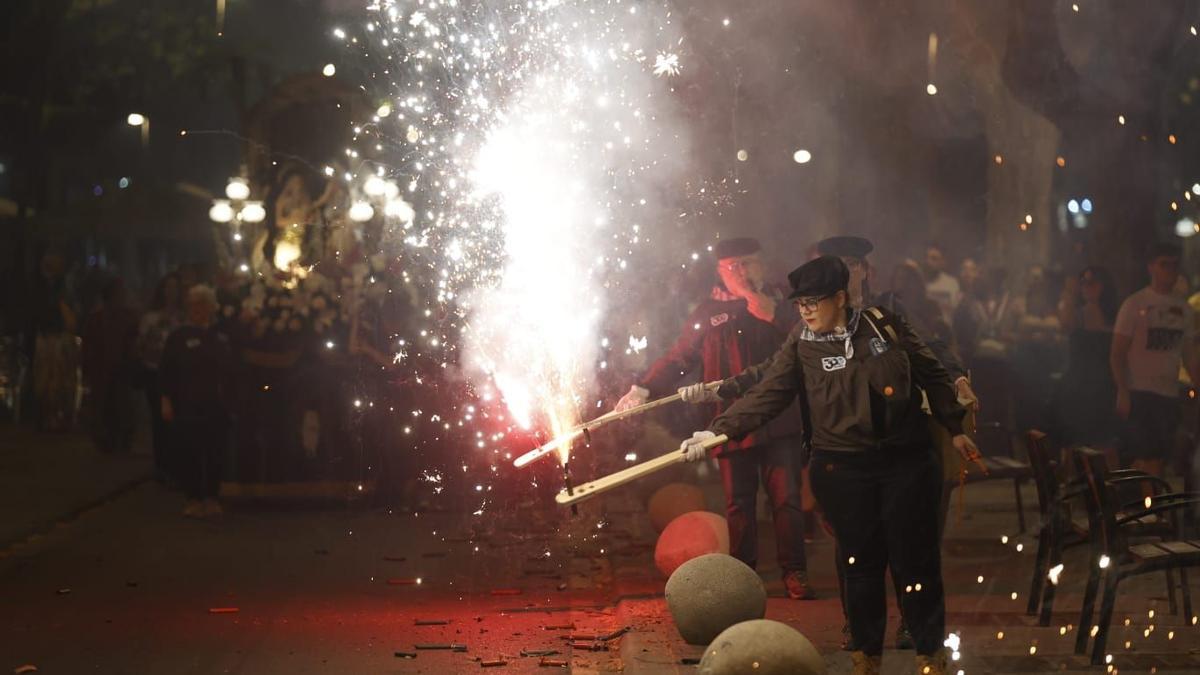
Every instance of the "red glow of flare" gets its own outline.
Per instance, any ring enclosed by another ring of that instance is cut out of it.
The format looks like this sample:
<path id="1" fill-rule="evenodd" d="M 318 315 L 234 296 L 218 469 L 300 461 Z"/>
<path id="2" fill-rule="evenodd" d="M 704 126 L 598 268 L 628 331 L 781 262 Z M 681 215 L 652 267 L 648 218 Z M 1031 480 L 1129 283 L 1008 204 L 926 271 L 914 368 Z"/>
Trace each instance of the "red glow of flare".
<path id="1" fill-rule="evenodd" d="M 548 416 L 551 424 L 552 438 L 561 438 L 562 440 L 557 446 L 556 451 L 561 463 L 565 465 L 569 461 L 571 444 L 574 437 L 570 433 L 578 422 L 577 416 L 569 406 L 560 405 L 557 410 L 547 410 Z"/>

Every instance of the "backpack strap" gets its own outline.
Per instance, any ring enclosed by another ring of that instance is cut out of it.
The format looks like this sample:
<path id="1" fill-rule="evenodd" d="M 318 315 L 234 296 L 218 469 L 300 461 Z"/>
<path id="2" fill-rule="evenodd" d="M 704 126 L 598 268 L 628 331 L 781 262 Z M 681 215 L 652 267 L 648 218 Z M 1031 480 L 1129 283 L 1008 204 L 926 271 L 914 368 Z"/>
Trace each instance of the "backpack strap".
<path id="1" fill-rule="evenodd" d="M 882 340 L 891 344 L 899 344 L 900 340 L 897 332 L 885 315 L 882 310 L 877 307 L 871 307 L 864 310 L 862 315 L 865 317 L 878 337 Z M 883 324 L 883 333 L 881 332 L 877 321 Z M 885 332 L 889 338 L 883 337 Z"/>

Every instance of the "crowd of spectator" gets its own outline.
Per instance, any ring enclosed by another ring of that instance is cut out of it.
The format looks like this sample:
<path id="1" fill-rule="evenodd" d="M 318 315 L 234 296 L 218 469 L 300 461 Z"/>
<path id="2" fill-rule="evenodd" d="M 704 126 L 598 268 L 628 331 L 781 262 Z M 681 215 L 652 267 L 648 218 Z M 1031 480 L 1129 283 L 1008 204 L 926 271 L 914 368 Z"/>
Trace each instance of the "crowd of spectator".
<path id="1" fill-rule="evenodd" d="M 128 453 L 134 446 L 139 419 L 147 419 L 156 476 L 161 483 L 181 489 L 186 496 L 185 515 L 197 517 L 216 515 L 222 511 L 217 496 L 227 438 L 228 379 L 232 369 L 230 350 L 222 333 L 214 328 L 218 303 L 213 287 L 201 282 L 199 270 L 191 265 L 167 274 L 158 282 L 144 312 L 132 301 L 122 278 L 111 276 L 81 284 L 70 284 L 63 256 L 51 250 L 42 257 L 30 304 L 16 380 L 22 384 L 19 402 L 23 417 L 45 432 L 57 432 L 83 426 L 97 449 L 105 453 Z"/>
<path id="2" fill-rule="evenodd" d="M 1189 477 L 1195 447 L 1181 413 L 1198 375 L 1193 307 L 1200 307 L 1200 293 L 1190 296 L 1179 266 L 1181 252 L 1175 244 L 1153 244 L 1146 253 L 1147 286 L 1123 295 L 1109 270 L 1095 265 L 1070 274 L 1052 265 L 1031 265 L 1014 273 L 1012 266 L 991 266 L 971 257 L 956 258 L 936 243 L 889 269 L 869 269 L 869 285 L 884 298 L 900 301 L 917 331 L 950 345 L 963 360 L 982 405 L 980 416 L 1015 435 L 1030 427 L 1046 430 L 1063 445 L 1083 444 L 1106 450 L 1117 463 L 1161 474 L 1170 467 Z M 216 488 L 229 429 L 228 374 L 233 370 L 232 349 L 215 325 L 236 320 L 218 314 L 217 293 L 197 266 L 185 266 L 162 277 L 143 303 L 132 297 L 120 279 L 109 277 L 87 294 L 67 282 L 63 257 L 51 251 L 41 258 L 22 341 L 25 418 L 46 432 L 85 427 L 99 450 L 110 453 L 129 452 L 143 419 L 159 479 L 186 491 L 188 516 L 217 513 Z M 375 391 L 361 381 L 355 386 L 391 408 L 407 400 L 403 378 L 392 377 L 393 355 L 372 347 L 372 340 L 351 338 L 353 356 L 363 359 L 363 372 L 383 373 Z M 364 428 L 381 448 L 398 433 L 392 420 Z M 393 336 L 403 329 L 382 321 L 375 331 Z M 415 466 L 396 464 L 389 469 L 415 475 Z"/>
<path id="3" fill-rule="evenodd" d="M 985 267 L 970 257 L 961 260 L 957 277 L 947 272 L 947 257 L 939 245 L 929 245 L 921 262 L 907 261 L 892 274 L 892 289 L 933 333 L 947 333 L 970 371 L 985 408 L 982 415 L 1015 433 L 1032 427 L 1047 431 L 1063 446 L 1086 445 L 1107 451 L 1115 462 L 1161 475 L 1168 466 L 1189 478 L 1195 453 L 1190 422 L 1180 416 L 1185 402 L 1194 398 L 1192 386 L 1199 374 L 1196 345 L 1195 307 L 1200 307 L 1200 293 L 1190 295 L 1186 279 L 1180 273 L 1181 247 L 1172 243 L 1152 243 L 1144 253 L 1147 285 L 1123 296 L 1112 274 L 1102 266 L 1089 266 L 1074 274 L 1040 265 L 1029 265 L 1020 278 L 1010 279 L 1005 269 Z"/>

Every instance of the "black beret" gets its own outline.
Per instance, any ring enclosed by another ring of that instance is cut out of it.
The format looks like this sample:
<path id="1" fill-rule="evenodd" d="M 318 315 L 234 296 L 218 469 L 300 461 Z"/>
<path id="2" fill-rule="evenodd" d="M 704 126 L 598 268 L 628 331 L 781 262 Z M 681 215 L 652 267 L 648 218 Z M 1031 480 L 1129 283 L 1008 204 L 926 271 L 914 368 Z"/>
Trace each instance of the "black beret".
<path id="1" fill-rule="evenodd" d="M 817 245 L 817 250 L 820 255 L 826 255 L 843 257 L 864 258 L 873 251 L 873 245 L 868 239 L 856 236 L 835 236 L 821 240 Z"/>
<path id="2" fill-rule="evenodd" d="M 789 299 L 795 299 L 803 297 L 818 297 L 831 295 L 841 290 L 847 290 L 849 279 L 849 270 L 839 256 L 823 255 L 808 262 L 792 271 L 788 276 L 792 289 Z"/>
<path id="3" fill-rule="evenodd" d="M 757 239 L 746 237 L 723 239 L 718 241 L 713 250 L 714 255 L 717 260 L 728 258 L 750 255 L 761 251 L 761 245 Z"/>

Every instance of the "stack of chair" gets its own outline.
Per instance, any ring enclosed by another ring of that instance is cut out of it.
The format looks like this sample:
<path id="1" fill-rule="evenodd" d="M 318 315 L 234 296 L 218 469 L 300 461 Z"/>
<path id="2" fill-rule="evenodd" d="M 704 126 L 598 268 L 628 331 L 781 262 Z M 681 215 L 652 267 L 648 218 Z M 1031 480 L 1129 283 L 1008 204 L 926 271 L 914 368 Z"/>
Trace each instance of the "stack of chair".
<path id="1" fill-rule="evenodd" d="M 1103 454 L 1087 447 L 1073 450 L 1076 478 L 1067 478 L 1066 462 L 1050 450 L 1046 435 L 1034 429 L 1026 435 L 1041 517 L 1027 615 L 1039 614 L 1039 625 L 1049 626 L 1057 584 L 1049 581 L 1050 570 L 1063 563 L 1063 553 L 1066 548 L 1087 544 L 1089 570 L 1075 647 L 1076 653 L 1084 654 L 1094 630 L 1095 634 L 1091 663 L 1101 665 L 1119 582 L 1134 575 L 1163 571 L 1166 579 L 1170 613 L 1178 614 L 1174 570 L 1178 569 L 1185 616 L 1191 616 L 1191 602 L 1186 573 L 1188 567 L 1200 565 L 1200 540 L 1185 538 L 1183 517 L 1188 509 L 1200 508 L 1200 493 L 1173 493 L 1169 484 L 1160 478 L 1135 470 L 1109 470 Z M 1117 496 L 1130 487 L 1145 497 L 1122 504 Z M 1092 624 L 1092 616 L 1102 580 L 1105 588 L 1098 622 Z"/>

